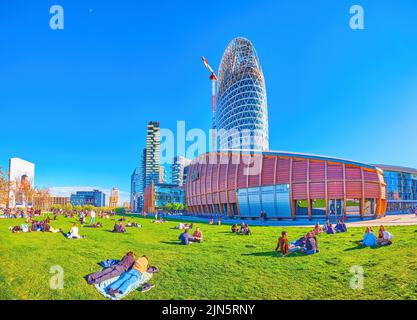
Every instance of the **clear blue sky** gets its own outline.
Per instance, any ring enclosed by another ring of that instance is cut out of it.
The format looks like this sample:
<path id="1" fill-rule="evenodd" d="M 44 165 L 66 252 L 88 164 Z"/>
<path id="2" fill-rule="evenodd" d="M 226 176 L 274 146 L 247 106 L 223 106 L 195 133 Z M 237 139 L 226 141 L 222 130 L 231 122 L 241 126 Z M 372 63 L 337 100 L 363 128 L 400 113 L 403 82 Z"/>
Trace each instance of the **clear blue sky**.
<path id="1" fill-rule="evenodd" d="M 242 36 L 249 38 L 256 47 L 266 79 L 268 98 L 271 149 L 313 153 L 354 159 L 360 161 L 417 167 L 417 4 L 415 0 L 389 1 L 366 0 L 266 1 L 93 1 L 89 0 L 23 1 L 1 1 L 0 8 L 0 165 L 7 168 L 8 158 L 16 156 L 36 163 L 36 184 L 40 186 L 98 186 L 104 188 L 118 187 L 125 191 L 130 190 L 130 176 L 139 159 L 139 153 L 145 142 L 146 122 L 159 119 L 162 127 L 175 129 L 176 120 L 185 120 L 188 128 L 208 129 L 210 125 L 210 82 L 200 59 L 203 54 L 217 70 L 224 49 L 233 37 Z M 49 7 L 54 4 L 61 4 L 65 11 L 65 30 L 55 32 L 49 28 Z M 365 31 L 349 29 L 349 7 L 354 4 L 363 5 L 365 12 Z"/>

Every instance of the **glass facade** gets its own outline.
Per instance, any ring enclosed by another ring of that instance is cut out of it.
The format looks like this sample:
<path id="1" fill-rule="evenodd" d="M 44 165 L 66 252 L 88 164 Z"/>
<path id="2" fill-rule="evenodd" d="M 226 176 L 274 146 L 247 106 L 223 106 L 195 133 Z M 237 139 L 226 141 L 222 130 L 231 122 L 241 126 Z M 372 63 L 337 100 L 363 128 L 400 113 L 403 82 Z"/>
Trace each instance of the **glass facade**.
<path id="1" fill-rule="evenodd" d="M 387 197 L 388 201 L 387 206 L 387 214 L 415 213 L 417 209 L 417 170 L 410 169 L 406 171 L 394 171 L 384 170 L 384 174 L 385 180 L 387 184 Z"/>
<path id="2" fill-rule="evenodd" d="M 268 127 L 267 98 L 264 78 L 260 64 L 255 49 L 249 40 L 242 38 L 235 38 L 227 47 L 222 58 L 219 70 L 219 81 L 217 97 L 216 118 L 216 127 L 218 131 L 218 144 L 221 149 L 241 149 L 268 150 L 269 146 L 268 139 Z"/>
<path id="3" fill-rule="evenodd" d="M 155 184 L 154 189 L 154 193 L 155 207 L 160 208 L 164 208 L 167 203 L 181 203 L 185 205 L 185 189 L 176 185 L 170 184 Z"/>
<path id="4" fill-rule="evenodd" d="M 92 191 L 79 191 L 74 194 L 71 195 L 70 200 L 70 201 L 73 206 L 77 206 L 92 205 L 96 207 L 101 207 L 105 206 L 105 194 L 102 192 L 98 190 L 94 190 Z"/>

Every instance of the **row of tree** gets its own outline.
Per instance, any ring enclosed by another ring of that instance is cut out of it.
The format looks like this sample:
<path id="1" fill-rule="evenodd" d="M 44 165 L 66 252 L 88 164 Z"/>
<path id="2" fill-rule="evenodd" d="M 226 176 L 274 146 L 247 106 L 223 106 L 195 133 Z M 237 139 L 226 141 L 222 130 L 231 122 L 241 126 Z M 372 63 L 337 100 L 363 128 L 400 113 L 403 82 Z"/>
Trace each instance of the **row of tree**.
<path id="1" fill-rule="evenodd" d="M 175 202 L 176 203 L 166 203 L 163 209 L 167 211 L 168 212 L 180 212 L 185 210 L 185 205 L 183 203 L 179 203 Z"/>

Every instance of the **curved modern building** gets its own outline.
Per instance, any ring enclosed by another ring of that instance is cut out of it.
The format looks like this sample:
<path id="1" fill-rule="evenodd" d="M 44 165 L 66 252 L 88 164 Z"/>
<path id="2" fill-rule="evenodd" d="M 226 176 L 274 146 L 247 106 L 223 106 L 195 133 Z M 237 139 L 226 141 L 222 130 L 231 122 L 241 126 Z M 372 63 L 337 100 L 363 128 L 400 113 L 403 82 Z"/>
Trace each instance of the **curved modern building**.
<path id="1" fill-rule="evenodd" d="M 232 40 L 224 52 L 219 69 L 218 78 L 218 85 L 216 115 L 216 127 L 218 131 L 218 144 L 220 150 L 241 149 L 268 150 L 269 146 L 268 137 L 268 127 L 267 98 L 264 77 L 255 48 L 249 40 L 240 37 Z"/>
<path id="2" fill-rule="evenodd" d="M 269 219 L 307 219 L 311 220 L 332 218 L 341 219 L 375 218 L 385 215 L 387 194 L 383 171 L 376 166 L 343 159 L 306 154 L 270 151 L 254 153 L 249 151 L 210 152 L 193 160 L 189 168 L 186 190 L 186 199 L 188 211 L 192 214 L 201 215 L 220 214 L 225 216 L 247 218 L 259 218 L 263 210 Z"/>

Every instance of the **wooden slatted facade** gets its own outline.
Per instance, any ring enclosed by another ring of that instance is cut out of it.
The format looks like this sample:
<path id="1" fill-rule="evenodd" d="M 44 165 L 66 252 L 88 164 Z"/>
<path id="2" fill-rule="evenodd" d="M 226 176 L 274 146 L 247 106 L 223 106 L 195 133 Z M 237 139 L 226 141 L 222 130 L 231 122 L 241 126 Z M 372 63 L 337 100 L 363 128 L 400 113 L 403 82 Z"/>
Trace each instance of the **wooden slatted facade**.
<path id="1" fill-rule="evenodd" d="M 312 202 L 318 199 L 325 202 L 325 215 L 329 216 L 329 200 L 337 199 L 342 202 L 345 215 L 347 204 L 352 198 L 360 203 L 360 216 L 365 217 L 365 199 L 375 200 L 375 216 L 385 216 L 386 204 L 386 187 L 382 170 L 370 165 L 347 160 L 310 155 L 273 152 L 268 152 L 260 154 L 238 153 L 228 152 L 230 153 L 209 153 L 194 159 L 190 166 L 186 187 L 186 199 L 188 211 L 195 214 L 210 214 L 215 213 L 233 215 L 240 215 L 238 199 L 238 190 L 265 186 L 288 185 L 290 197 L 291 215 L 293 219 L 297 218 L 295 206 L 296 201 L 307 201 L 308 218 L 313 219 Z M 251 159 L 260 166 L 257 174 L 249 175 L 245 174 L 248 168 L 247 163 L 251 163 Z"/>

